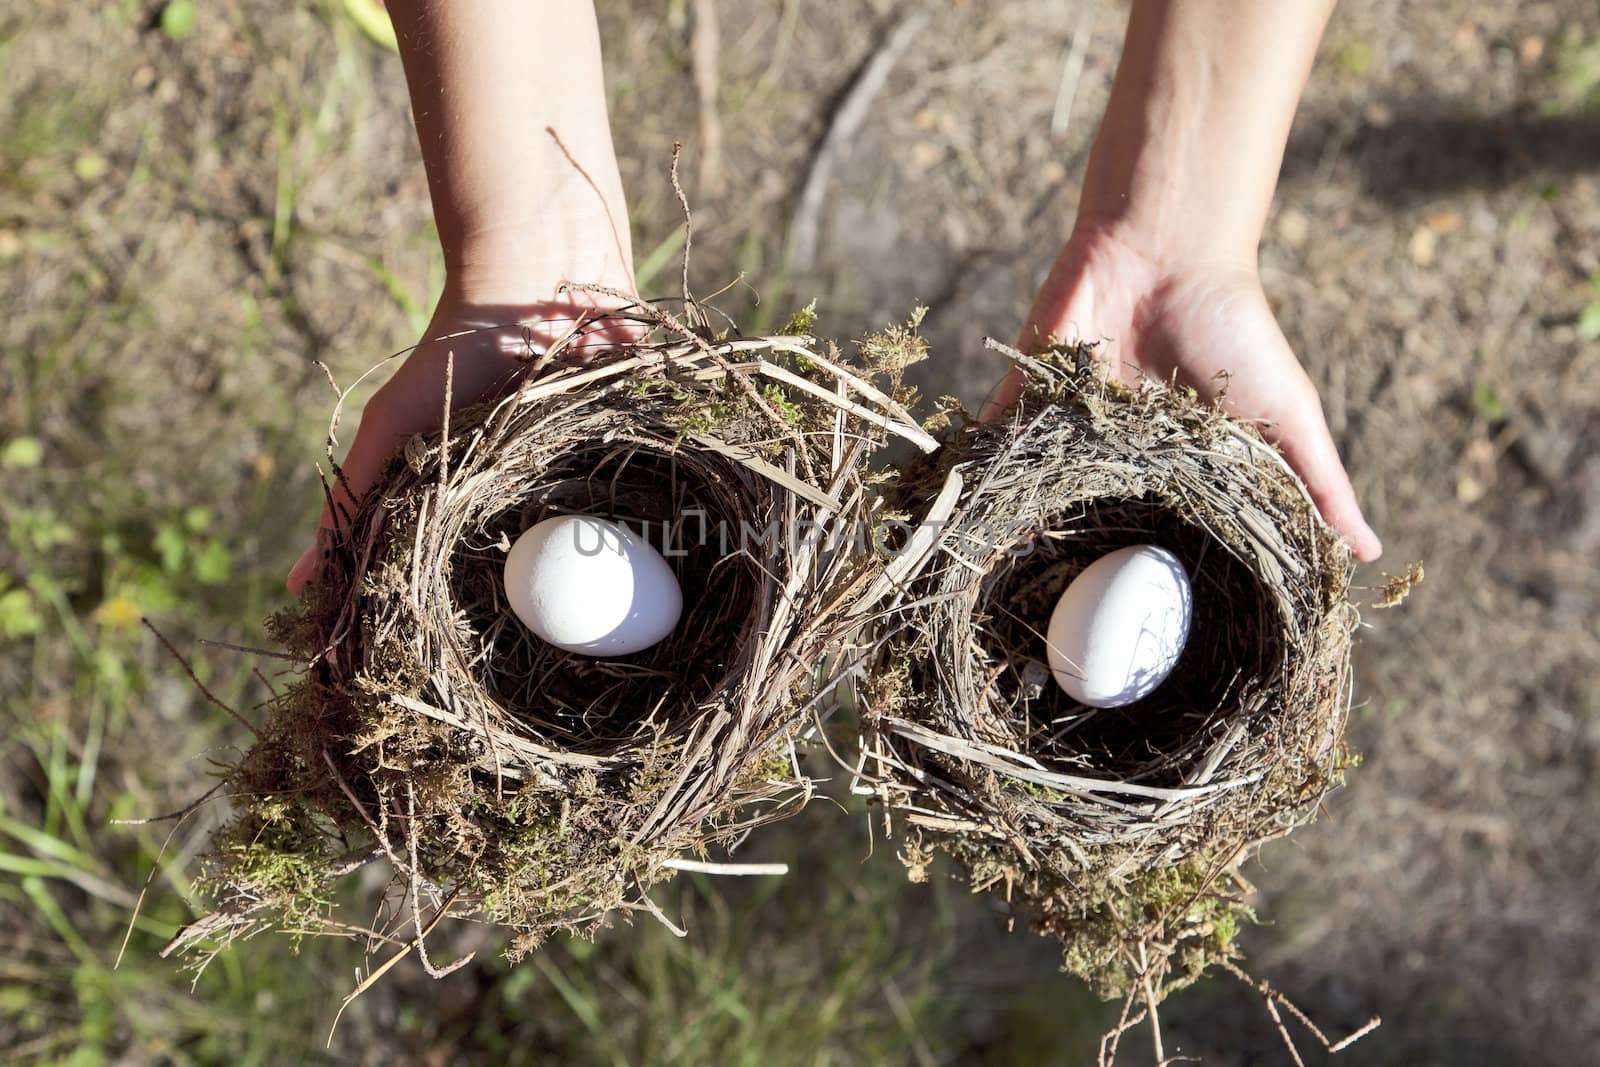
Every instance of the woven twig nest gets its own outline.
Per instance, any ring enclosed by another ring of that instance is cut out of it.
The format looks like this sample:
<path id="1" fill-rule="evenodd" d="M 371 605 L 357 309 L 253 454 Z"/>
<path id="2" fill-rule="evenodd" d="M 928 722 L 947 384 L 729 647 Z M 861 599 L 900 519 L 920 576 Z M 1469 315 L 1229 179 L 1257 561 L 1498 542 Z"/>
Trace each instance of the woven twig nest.
<path id="1" fill-rule="evenodd" d="M 1021 357 L 1030 381 L 1007 416 L 955 432 L 940 452 L 909 469 L 895 492 L 902 514 L 921 525 L 889 568 L 902 592 L 884 630 L 880 672 L 864 703 L 866 753 L 879 772 L 878 791 L 908 833 L 903 855 L 918 880 L 936 850 L 953 855 L 974 887 L 1002 894 L 1063 943 L 1065 966 L 1107 995 L 1156 996 L 1234 954 L 1232 935 L 1247 911 L 1235 867 L 1253 847 L 1309 818 L 1344 766 L 1342 738 L 1350 697 L 1350 639 L 1357 615 L 1345 596 L 1353 567 L 1347 550 L 1318 517 L 1300 481 L 1255 430 L 1180 390 L 1149 381 L 1133 389 L 1097 377 L 1089 347 Z M 1175 552 L 1192 578 L 1194 605 L 1190 640 L 1173 674 L 1149 696 L 1124 708 L 1097 710 L 1074 702 L 1045 668 L 1045 631 L 1055 601 L 1077 572 L 1111 550 L 1147 542 Z"/>
<path id="2" fill-rule="evenodd" d="M 394 914 L 426 963 L 424 924 L 446 914 L 480 919 L 515 930 L 513 958 L 559 929 L 589 932 L 615 909 L 654 909 L 645 890 L 706 847 L 797 809 L 811 793 L 793 748 L 822 701 L 819 672 L 832 643 L 856 625 L 857 594 L 875 575 L 853 544 L 866 507 L 865 458 L 891 433 L 934 447 L 895 398 L 800 336 L 716 339 L 652 306 L 620 313 L 643 339 L 575 363 L 560 344 L 539 358 L 510 397 L 451 415 L 443 431 L 410 440 L 343 530 L 312 599 L 277 623 L 278 637 L 309 666 L 301 681 L 275 701 L 260 740 L 226 777 L 237 815 L 219 839 L 209 871 L 220 908 L 168 946 L 198 948 L 277 925 L 310 932 L 348 930 L 332 906 L 336 878 L 371 862 L 388 863 Z M 635 655 L 599 660 L 564 652 L 532 636 L 506 607 L 501 576 L 510 542 L 535 522 L 558 513 L 586 513 L 625 524 L 666 555 L 684 592 L 684 616 L 667 640 Z"/>

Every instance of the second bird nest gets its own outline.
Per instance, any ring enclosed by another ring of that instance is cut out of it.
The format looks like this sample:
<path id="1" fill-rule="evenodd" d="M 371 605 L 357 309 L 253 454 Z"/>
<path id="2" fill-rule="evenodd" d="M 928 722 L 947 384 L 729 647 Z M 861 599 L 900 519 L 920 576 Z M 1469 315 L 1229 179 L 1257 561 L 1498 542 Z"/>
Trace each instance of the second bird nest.
<path id="1" fill-rule="evenodd" d="M 889 569 L 901 588 L 883 635 L 882 668 L 865 693 L 866 756 L 879 772 L 877 791 L 910 835 L 903 855 L 918 879 L 939 850 L 956 858 L 974 887 L 999 893 L 1064 943 L 1066 966 L 1108 995 L 1167 989 L 1232 956 L 1236 926 L 1249 917 L 1235 868 L 1251 849 L 1308 818 L 1341 773 L 1355 611 L 1345 597 L 1352 568 L 1348 551 L 1319 518 L 1299 480 L 1258 432 L 1185 391 L 1148 381 L 1134 388 L 1101 379 L 1087 346 L 1023 358 L 1028 384 L 1006 417 L 962 428 L 939 453 L 910 468 L 896 491 L 898 507 L 914 527 Z M 1110 551 L 1144 543 L 1174 552 L 1192 579 L 1191 636 L 1171 676 L 1150 695 L 1123 708 L 1096 709 L 1078 703 L 1056 685 L 1046 665 L 1046 629 L 1056 599 L 1077 574 Z"/>

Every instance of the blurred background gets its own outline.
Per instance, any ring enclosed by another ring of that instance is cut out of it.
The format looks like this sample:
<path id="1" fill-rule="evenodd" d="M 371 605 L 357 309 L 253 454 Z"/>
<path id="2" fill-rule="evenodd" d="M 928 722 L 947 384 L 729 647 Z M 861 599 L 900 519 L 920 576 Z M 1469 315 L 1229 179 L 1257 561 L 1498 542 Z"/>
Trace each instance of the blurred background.
<path id="1" fill-rule="evenodd" d="M 250 709 L 280 664 L 194 644 L 199 637 L 257 645 L 320 503 L 314 467 L 333 398 L 317 360 L 344 382 L 417 338 L 443 277 L 398 60 L 363 0 L 40 3 L 0 11 L 0 945 L 0 1063 L 1084 1064 L 1114 1013 L 1056 971 L 1057 953 L 937 869 L 931 885 L 913 887 L 866 809 L 823 803 L 753 839 L 740 858 L 789 862 L 784 880 L 679 879 L 656 897 L 690 932 L 681 942 L 652 922 L 550 947 L 512 970 L 486 942 L 471 967 L 435 984 L 409 961 L 352 1007 L 326 1051 L 327 1025 L 362 961 L 359 943 L 265 936 L 221 955 L 194 984 L 155 952 L 191 911 L 193 863 L 219 813 L 173 824 L 110 825 L 183 808 L 245 739 L 138 623 L 149 614 L 225 701 Z M 1587 1064 L 1600 1037 L 1600 821 L 1600 32 L 1594 0 L 1509 3 L 1346 0 L 1336 12 L 1294 132 L 1262 259 L 1266 286 L 1323 399 L 1391 571 L 1423 558 L 1429 577 L 1400 610 L 1366 613 L 1351 741 L 1367 758 L 1317 824 L 1271 847 L 1248 870 L 1269 923 L 1243 936 L 1250 971 L 1282 988 L 1331 1034 L 1382 1014 L 1384 1026 L 1336 1064 Z M 601 5 L 612 108 L 645 292 L 674 292 L 682 233 L 666 170 L 677 139 L 696 216 L 692 285 L 721 304 L 757 332 L 815 296 L 823 336 L 849 337 L 929 305 L 924 391 L 978 401 L 1002 369 L 980 340 L 1012 337 L 1071 220 L 1084 159 L 1120 48 L 1123 4 L 997 0 L 936 3 L 675 0 Z M 1219 1064 L 1289 1063 L 1259 996 L 1224 975 L 1174 997 L 1164 1009 L 1167 1049 Z M 118 960 L 136 896 L 153 871 L 148 898 Z M 1147 1062 L 1149 1041 L 1134 1033 L 1122 1062 Z"/>

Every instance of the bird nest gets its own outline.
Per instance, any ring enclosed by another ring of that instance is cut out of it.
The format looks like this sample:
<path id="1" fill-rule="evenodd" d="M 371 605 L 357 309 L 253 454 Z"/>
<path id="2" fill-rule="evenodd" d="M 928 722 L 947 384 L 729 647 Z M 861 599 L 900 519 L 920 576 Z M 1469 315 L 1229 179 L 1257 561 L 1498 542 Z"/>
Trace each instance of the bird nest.
<path id="1" fill-rule="evenodd" d="M 936 851 L 955 857 L 974 889 L 997 891 L 1063 943 L 1065 967 L 1106 995 L 1158 997 L 1235 955 L 1233 935 L 1250 914 L 1236 866 L 1255 846 L 1309 819 L 1348 761 L 1342 740 L 1350 698 L 1350 643 L 1357 616 L 1346 595 L 1353 568 L 1348 550 L 1320 520 L 1301 483 L 1258 432 L 1186 391 L 1147 381 L 1130 388 L 1096 375 L 1089 345 L 1023 357 L 1028 383 L 1006 417 L 960 429 L 939 452 L 908 468 L 893 495 L 906 524 L 888 572 L 901 590 L 882 632 L 881 669 L 863 696 L 866 757 L 877 769 L 875 790 L 905 827 L 904 858 L 919 881 Z M 1048 619 L 1064 587 L 1090 563 L 1118 547 L 1158 544 L 1178 555 L 1192 579 L 1191 636 L 1171 677 L 1143 700 L 1102 711 L 1077 703 L 1055 684 L 1044 662 Z"/>
<path id="2" fill-rule="evenodd" d="M 340 917 L 334 886 L 342 876 L 370 864 L 389 868 L 385 938 L 416 950 L 432 974 L 423 935 L 446 915 L 509 927 L 515 959 L 558 929 L 589 933 L 618 909 L 656 911 L 646 890 L 678 868 L 702 866 L 707 847 L 798 809 L 812 793 L 794 749 L 826 697 L 820 667 L 839 636 L 858 625 L 859 592 L 875 577 L 868 557 L 853 549 L 866 507 L 865 459 L 890 434 L 935 447 L 900 404 L 896 358 L 921 343 L 910 333 L 879 349 L 879 367 L 853 370 L 802 335 L 716 339 L 695 306 L 681 320 L 657 306 L 637 305 L 575 333 L 534 360 L 504 399 L 450 414 L 439 432 L 412 438 L 392 460 L 356 515 L 343 516 L 320 579 L 299 609 L 276 618 L 273 632 L 305 667 L 225 781 L 236 815 L 216 840 L 206 875 L 218 907 L 167 947 L 207 955 L 220 942 L 274 927 L 347 935 L 364 927 Z M 501 577 L 510 543 L 533 523 L 559 513 L 586 513 L 624 524 L 663 553 L 684 591 L 685 614 L 667 640 L 633 655 L 599 660 L 563 651 L 530 635 L 506 605 Z M 578 336 L 623 326 L 638 342 L 574 358 Z"/>

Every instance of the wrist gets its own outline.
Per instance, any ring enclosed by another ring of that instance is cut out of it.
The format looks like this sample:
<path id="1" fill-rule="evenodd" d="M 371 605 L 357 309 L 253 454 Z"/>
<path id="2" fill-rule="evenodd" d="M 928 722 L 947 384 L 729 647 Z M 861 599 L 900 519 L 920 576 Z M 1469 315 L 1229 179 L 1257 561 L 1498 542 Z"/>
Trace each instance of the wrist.
<path id="1" fill-rule="evenodd" d="M 542 309 L 611 308 L 631 302 L 635 294 L 631 270 L 612 259 L 586 254 L 563 256 L 524 256 L 487 253 L 469 251 L 452 263 L 447 261 L 440 306 L 476 307 L 492 306 L 530 309 L 530 315 Z M 596 286 L 610 292 L 602 292 L 585 286 Z"/>
<path id="2" fill-rule="evenodd" d="M 1266 206 L 1214 167 L 1199 164 L 1168 143 L 1110 147 L 1108 154 L 1128 155 L 1129 159 L 1090 160 L 1073 232 L 1104 233 L 1162 263 L 1214 263 L 1234 267 L 1255 265 Z"/>
<path id="3" fill-rule="evenodd" d="M 634 279 L 626 215 L 616 221 L 601 213 L 560 212 L 441 235 L 448 287 L 474 300 L 519 301 L 573 300 L 575 296 L 558 294 L 560 286 L 592 284 L 632 292 Z M 578 293 L 578 302 L 588 302 Z"/>
<path id="4" fill-rule="evenodd" d="M 1289 128 L 1331 0 L 1308 0 L 1287 4 L 1271 0 L 1198 0 L 1183 4 L 1136 0 L 1111 96 L 1085 174 L 1080 218 L 1088 224 L 1113 227 L 1165 258 L 1253 262 L 1275 186 Z"/>
<path id="5" fill-rule="evenodd" d="M 1098 206 L 1081 206 L 1062 255 L 1089 261 L 1115 261 L 1122 276 L 1139 276 L 1153 286 L 1176 276 L 1225 275 L 1240 279 L 1259 279 L 1257 250 L 1253 242 L 1248 243 L 1196 226 L 1163 225 L 1156 216 L 1137 210 L 1106 209 Z"/>
<path id="6" fill-rule="evenodd" d="M 423 341 L 466 333 L 476 341 L 465 350 L 476 355 L 523 359 L 532 351 L 542 351 L 570 333 L 575 325 L 592 321 L 632 302 L 632 296 L 618 296 L 575 287 L 563 289 L 566 278 L 519 263 L 493 262 L 474 263 L 449 271 Z M 626 343 L 639 331 L 619 319 L 602 328 L 585 327 L 586 340 L 576 346 L 580 354 L 598 344 Z M 597 282 L 620 293 L 632 294 L 631 280 L 622 277 L 615 285 Z"/>

